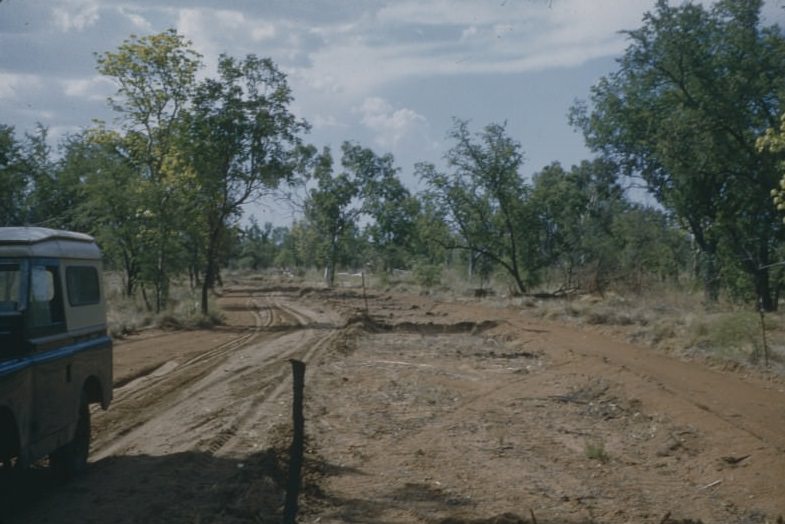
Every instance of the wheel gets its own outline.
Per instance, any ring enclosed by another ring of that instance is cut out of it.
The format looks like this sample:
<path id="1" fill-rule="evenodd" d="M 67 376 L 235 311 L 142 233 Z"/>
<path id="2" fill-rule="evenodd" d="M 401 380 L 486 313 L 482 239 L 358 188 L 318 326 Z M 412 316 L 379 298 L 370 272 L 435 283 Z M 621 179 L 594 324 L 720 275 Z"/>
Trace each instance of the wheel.
<path id="1" fill-rule="evenodd" d="M 79 415 L 76 432 L 72 441 L 62 446 L 50 454 L 50 466 L 58 479 L 66 480 L 82 473 L 86 470 L 91 434 L 91 426 L 89 406 L 86 398 L 83 392 L 80 402 Z"/>
<path id="2" fill-rule="evenodd" d="M 0 491 L 4 492 L 4 493 L 9 491 L 18 483 L 22 470 L 16 456 L 12 456 L 4 453 L 2 457 L 0 457 L 0 479 Z"/>

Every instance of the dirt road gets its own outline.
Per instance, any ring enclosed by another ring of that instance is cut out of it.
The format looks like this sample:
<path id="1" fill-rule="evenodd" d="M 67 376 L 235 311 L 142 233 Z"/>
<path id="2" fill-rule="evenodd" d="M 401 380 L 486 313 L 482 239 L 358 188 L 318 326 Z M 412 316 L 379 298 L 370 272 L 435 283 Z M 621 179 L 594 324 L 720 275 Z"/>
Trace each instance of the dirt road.
<path id="1" fill-rule="evenodd" d="M 368 296 L 368 312 L 360 292 L 246 284 L 229 288 L 220 302 L 227 315 L 227 326 L 215 330 L 192 332 L 147 332 L 115 344 L 116 397 L 108 412 L 93 411 L 92 462 L 87 475 L 64 486 L 53 486 L 43 467 L 34 469 L 5 495 L 3 522 L 99 523 L 110 522 L 279 522 L 290 421 L 291 384 L 288 358 L 306 361 L 306 428 L 308 442 L 301 522 L 492 522 L 491 517 L 508 514 L 502 522 L 672 522 L 773 523 L 785 510 L 785 387 L 781 381 L 712 370 L 577 328 L 535 320 L 520 309 L 489 304 L 437 302 L 427 297 L 379 293 Z"/>

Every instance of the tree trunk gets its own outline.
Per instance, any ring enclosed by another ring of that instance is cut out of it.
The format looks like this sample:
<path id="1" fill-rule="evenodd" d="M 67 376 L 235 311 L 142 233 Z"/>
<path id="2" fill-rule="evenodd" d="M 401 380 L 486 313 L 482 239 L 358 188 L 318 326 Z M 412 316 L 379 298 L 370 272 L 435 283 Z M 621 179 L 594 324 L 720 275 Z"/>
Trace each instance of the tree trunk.
<path id="1" fill-rule="evenodd" d="M 337 254 L 337 240 L 334 236 L 331 242 L 330 249 L 327 262 L 325 269 L 324 280 L 328 288 L 332 288 L 334 286 L 335 270 L 335 266 Z"/>
<path id="2" fill-rule="evenodd" d="M 704 298 L 707 303 L 714 304 L 718 302 L 719 298 L 720 282 L 720 278 L 719 274 L 720 270 L 716 254 L 716 246 L 712 245 L 707 245 L 701 252 L 700 256 L 701 260 L 701 265 L 700 270 L 704 288 Z"/>
<path id="3" fill-rule="evenodd" d="M 123 250 L 123 262 L 126 274 L 125 289 L 125 296 L 129 298 L 132 297 L 135 290 L 136 282 L 137 269 L 130 254 L 125 250 Z"/>
<path id="4" fill-rule="evenodd" d="M 220 242 L 223 221 L 221 218 L 216 226 L 213 227 L 208 238 L 208 244 L 206 250 L 206 261 L 201 290 L 201 311 L 203 315 L 207 316 L 209 312 L 208 297 L 209 291 L 214 285 L 217 268 L 217 255 Z"/>
<path id="5" fill-rule="evenodd" d="M 332 288 L 334 286 L 335 268 L 334 261 L 329 259 L 325 268 L 324 279 L 325 284 L 328 288 Z"/>
<path id="6" fill-rule="evenodd" d="M 758 306 L 761 310 L 768 312 L 774 311 L 777 309 L 777 305 L 772 296 L 769 271 L 767 268 L 763 268 L 756 271 L 753 276 Z"/>
<path id="7" fill-rule="evenodd" d="M 204 275 L 204 279 L 202 282 L 202 299 L 201 303 L 202 315 L 208 316 L 209 311 L 209 307 L 208 302 L 210 290 L 210 286 L 213 279 L 213 271 L 212 264 L 208 262 L 207 265 L 207 269 Z"/>

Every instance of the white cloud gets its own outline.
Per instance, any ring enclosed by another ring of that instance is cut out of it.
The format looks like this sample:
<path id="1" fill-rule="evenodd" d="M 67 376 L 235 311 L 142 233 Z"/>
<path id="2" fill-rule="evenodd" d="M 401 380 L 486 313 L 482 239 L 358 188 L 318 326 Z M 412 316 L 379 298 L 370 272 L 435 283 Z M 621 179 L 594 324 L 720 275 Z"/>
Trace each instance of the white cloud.
<path id="1" fill-rule="evenodd" d="M 211 32 L 207 31 L 209 24 L 206 19 L 210 18 L 205 15 L 204 10 L 194 9 L 181 9 L 179 13 L 176 25 L 178 32 L 183 35 L 191 41 L 195 50 L 202 54 L 209 67 L 217 63 L 217 58 L 220 53 L 216 48 L 215 44 L 210 36 Z M 211 71 L 215 67 L 210 67 Z"/>
<path id="2" fill-rule="evenodd" d="M 365 99 L 360 107 L 355 110 L 361 114 L 361 122 L 375 134 L 374 142 L 383 147 L 392 148 L 398 145 L 401 140 L 410 135 L 419 127 L 427 123 L 426 118 L 411 109 L 405 108 L 395 109 L 391 104 L 382 98 L 370 97 Z"/>
<path id="3" fill-rule="evenodd" d="M 98 75 L 92 77 L 81 79 L 70 79 L 62 81 L 63 89 L 64 94 L 71 97 L 83 98 L 92 101 L 103 101 L 114 92 L 115 86 L 109 78 Z"/>
<path id="4" fill-rule="evenodd" d="M 179 10 L 176 25 L 178 32 L 187 37 L 193 44 L 193 48 L 203 56 L 209 75 L 214 72 L 220 54 L 225 53 L 238 58 L 251 53 L 267 55 L 259 52 L 259 42 L 267 43 L 281 33 L 275 24 L 255 18 L 245 12 L 222 9 L 188 8 Z"/>
<path id="5" fill-rule="evenodd" d="M 132 11 L 131 8 L 124 6 L 119 6 L 118 11 L 122 16 L 126 17 L 136 29 L 145 32 L 152 31 L 153 27 L 150 21 L 140 14 Z"/>
<path id="6" fill-rule="evenodd" d="M 0 72 L 0 99 L 9 100 L 18 99 L 22 95 L 28 94 L 32 91 L 40 89 L 44 84 L 43 80 L 39 76 L 33 75 L 9 73 Z"/>
<path id="7" fill-rule="evenodd" d="M 456 25 L 454 26 L 494 23 L 503 18 L 502 13 L 510 14 L 511 9 L 502 9 L 507 6 L 496 2 L 478 2 L 471 0 L 433 0 L 425 2 L 418 0 L 403 0 L 389 4 L 378 11 L 378 19 L 384 23 L 442 25 Z M 516 4 L 525 4 L 528 2 L 516 2 Z M 539 0 L 530 3 L 539 3 Z"/>
<path id="8" fill-rule="evenodd" d="M 251 31 L 251 37 L 254 42 L 258 42 L 271 39 L 275 37 L 277 33 L 275 26 L 271 24 L 257 24 Z"/>
<path id="9" fill-rule="evenodd" d="M 462 31 L 461 36 L 461 41 L 466 41 L 470 40 L 477 35 L 479 32 L 476 26 L 472 25 Z"/>
<path id="10" fill-rule="evenodd" d="M 309 119 L 315 129 L 344 129 L 348 127 L 348 125 L 342 122 L 334 115 L 326 115 L 317 113 L 310 118 Z"/>
<path id="11" fill-rule="evenodd" d="M 309 65 L 295 70 L 293 74 L 310 89 L 341 93 L 348 99 L 366 96 L 393 82 L 435 75 L 517 73 L 580 65 L 591 59 L 619 54 L 625 47 L 626 41 L 620 30 L 638 27 L 644 11 L 652 7 L 654 0 L 554 0 L 551 5 L 547 0 L 526 0 L 486 3 L 469 0 L 403 0 L 380 8 L 375 17 L 363 15 L 351 24 L 319 29 L 326 45 L 309 51 Z M 417 38 L 402 38 L 399 34 L 411 34 L 411 28 L 416 28 Z"/>
<path id="12" fill-rule="evenodd" d="M 99 10 L 99 5 L 97 0 L 63 0 L 60 6 L 52 8 L 52 15 L 55 26 L 64 32 L 68 32 L 72 30 L 81 31 L 97 23 L 100 17 Z"/>

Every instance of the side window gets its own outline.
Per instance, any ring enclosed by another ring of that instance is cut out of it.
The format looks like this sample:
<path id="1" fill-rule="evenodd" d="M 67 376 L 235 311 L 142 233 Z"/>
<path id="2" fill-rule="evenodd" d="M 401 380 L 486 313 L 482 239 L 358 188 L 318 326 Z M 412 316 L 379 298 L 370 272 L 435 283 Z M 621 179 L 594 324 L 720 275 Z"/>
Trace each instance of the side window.
<path id="1" fill-rule="evenodd" d="M 18 310 L 20 298 L 21 271 L 18 264 L 12 264 L 0 263 L 0 312 L 9 312 Z"/>
<path id="2" fill-rule="evenodd" d="M 38 336 L 58 333 L 64 330 L 64 312 L 60 281 L 57 266 L 53 265 L 34 264 L 31 269 L 30 280 L 29 315 L 29 326 L 32 330 L 32 336 Z"/>
<path id="3" fill-rule="evenodd" d="M 73 266 L 66 269 L 66 274 L 67 292 L 69 304 L 74 307 L 92 305 L 100 303 L 100 292 L 98 274 L 96 267 L 86 266 Z"/>

